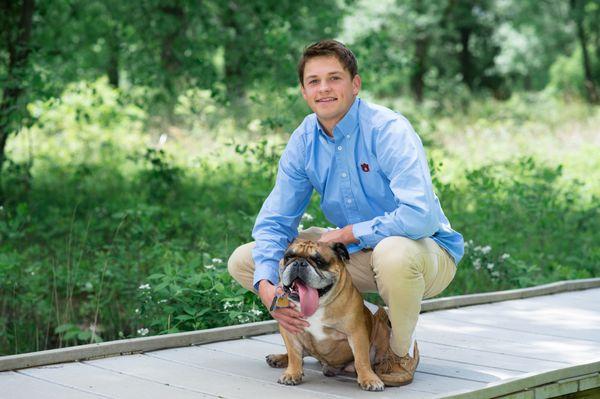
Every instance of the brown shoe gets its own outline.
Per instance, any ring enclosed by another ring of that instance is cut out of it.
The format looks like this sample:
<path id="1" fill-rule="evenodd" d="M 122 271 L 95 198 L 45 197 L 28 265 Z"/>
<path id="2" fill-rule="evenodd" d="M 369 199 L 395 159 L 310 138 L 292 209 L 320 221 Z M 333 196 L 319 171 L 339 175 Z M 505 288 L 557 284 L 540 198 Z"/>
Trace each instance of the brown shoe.
<path id="1" fill-rule="evenodd" d="M 380 378 L 386 386 L 401 386 L 411 383 L 420 358 L 417 343 L 415 340 L 413 355 L 412 357 L 408 354 L 402 357 L 395 354 L 390 348 L 387 352 L 385 357 L 378 363 L 374 366 L 374 371 Z"/>

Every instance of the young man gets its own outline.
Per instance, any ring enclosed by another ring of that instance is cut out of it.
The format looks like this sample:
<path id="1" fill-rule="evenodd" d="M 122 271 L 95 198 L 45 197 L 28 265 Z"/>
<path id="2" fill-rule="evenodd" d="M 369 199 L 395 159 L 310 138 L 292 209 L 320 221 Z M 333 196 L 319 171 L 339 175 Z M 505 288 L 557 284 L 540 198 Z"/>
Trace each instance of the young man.
<path id="1" fill-rule="evenodd" d="M 421 141 L 408 121 L 402 116 L 386 108 L 369 103 L 357 97 L 361 83 L 354 54 L 340 42 L 325 39 L 306 48 L 299 63 L 298 71 L 302 95 L 315 114 L 308 115 L 292 135 L 281 157 L 275 186 L 260 211 L 253 230 L 255 241 L 237 248 L 229 259 L 228 266 L 231 275 L 246 288 L 257 292 L 265 306 L 270 307 L 278 280 L 278 264 L 288 244 L 298 235 L 297 228 L 314 189 L 321 195 L 321 207 L 328 220 L 340 228 L 336 230 L 313 228 L 300 232 L 301 238 L 346 244 L 351 255 L 347 268 L 360 292 L 378 292 L 388 306 L 392 326 L 391 347 L 396 356 L 387 371 L 388 379 L 400 384 L 411 382 L 418 362 L 418 351 L 414 350 L 414 334 L 422 299 L 441 293 L 452 280 L 464 251 L 462 236 L 452 229 L 433 190 L 429 169 Z M 296 334 L 309 324 L 294 308 L 276 309 L 270 314 L 287 330 Z"/>

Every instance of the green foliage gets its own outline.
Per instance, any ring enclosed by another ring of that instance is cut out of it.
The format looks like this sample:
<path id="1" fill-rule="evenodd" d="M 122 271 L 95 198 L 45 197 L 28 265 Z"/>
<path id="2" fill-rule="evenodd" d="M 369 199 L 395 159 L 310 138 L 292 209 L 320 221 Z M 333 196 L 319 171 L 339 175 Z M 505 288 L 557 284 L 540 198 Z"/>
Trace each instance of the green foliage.
<path id="1" fill-rule="evenodd" d="M 237 286 L 225 270 L 225 260 L 238 245 L 248 242 L 256 214 L 273 184 L 283 144 L 308 110 L 299 95 L 295 66 L 303 46 L 326 37 L 341 37 L 358 56 L 364 96 L 374 95 L 410 119 L 429 150 L 434 186 L 452 224 L 469 242 L 455 281 L 445 294 L 459 294 L 525 286 L 564 279 L 599 275 L 599 208 L 597 140 L 598 108 L 572 99 L 589 93 L 600 75 L 598 20 L 600 8 L 595 0 L 546 3 L 512 0 L 426 2 L 421 0 L 370 2 L 260 1 L 144 2 L 76 1 L 36 1 L 33 10 L 23 1 L 8 2 L 0 16 L 0 94 L 0 353 L 16 353 L 112 339 L 212 327 L 268 318 L 256 297 Z M 301 227 L 328 226 L 315 193 L 301 223 Z M 583 48 L 587 49 L 591 76 L 585 76 Z M 521 93 L 519 89 L 546 89 L 543 94 Z M 568 94 L 565 102 L 556 94 Z"/>
<path id="2" fill-rule="evenodd" d="M 229 275 L 222 260 L 218 258 L 211 258 L 205 253 L 200 257 L 190 261 L 172 262 L 167 263 L 161 273 L 155 273 L 147 277 L 148 283 L 142 284 L 138 287 L 138 299 L 139 307 L 135 310 L 139 324 L 143 326 L 137 330 L 137 335 L 145 335 L 149 332 L 162 334 L 264 320 L 269 317 L 257 296 L 241 287 Z M 173 255 L 181 257 L 181 253 Z"/>

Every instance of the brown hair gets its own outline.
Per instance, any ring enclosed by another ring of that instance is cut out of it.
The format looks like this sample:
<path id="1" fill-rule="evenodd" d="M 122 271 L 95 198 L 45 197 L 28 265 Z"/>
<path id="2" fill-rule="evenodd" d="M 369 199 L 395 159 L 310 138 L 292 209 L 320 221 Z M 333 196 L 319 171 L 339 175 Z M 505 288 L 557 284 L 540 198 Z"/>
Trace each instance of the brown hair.
<path id="1" fill-rule="evenodd" d="M 346 70 L 349 72 L 352 78 L 358 74 L 358 70 L 356 58 L 350 49 L 349 49 L 342 43 L 335 40 L 327 39 L 312 44 L 305 48 L 298 64 L 298 75 L 300 83 L 303 87 L 303 76 L 306 63 L 311 58 L 322 56 L 335 56 Z"/>

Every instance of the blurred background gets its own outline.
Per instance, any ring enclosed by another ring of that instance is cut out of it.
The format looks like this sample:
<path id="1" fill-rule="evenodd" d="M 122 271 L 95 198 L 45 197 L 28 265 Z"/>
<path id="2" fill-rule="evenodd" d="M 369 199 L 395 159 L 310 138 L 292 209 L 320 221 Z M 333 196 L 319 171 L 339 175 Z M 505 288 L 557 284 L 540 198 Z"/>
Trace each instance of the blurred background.
<path id="1" fill-rule="evenodd" d="M 226 270 L 227 257 L 240 244 L 248 242 L 255 217 L 274 182 L 278 158 L 290 134 L 309 111 L 299 93 L 296 64 L 304 46 L 323 38 L 340 39 L 356 53 L 363 82 L 361 97 L 389 107 L 407 116 L 425 143 L 437 196 L 454 228 L 464 235 L 467 249 L 455 280 L 443 296 L 523 287 L 567 279 L 600 276 L 600 2 L 596 0 L 526 0 L 286 1 L 225 1 L 7 0 L 0 2 L 0 354 L 12 354 L 115 339 L 213 327 L 269 319 L 259 300 L 233 282 Z M 319 210 L 319 198 L 315 194 L 300 226 L 330 226 Z"/>

